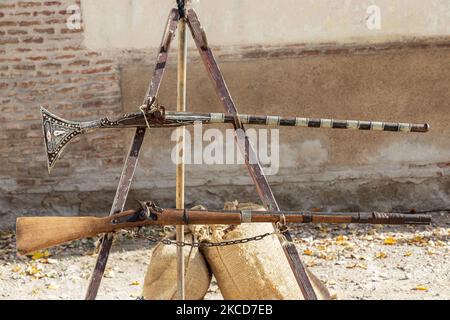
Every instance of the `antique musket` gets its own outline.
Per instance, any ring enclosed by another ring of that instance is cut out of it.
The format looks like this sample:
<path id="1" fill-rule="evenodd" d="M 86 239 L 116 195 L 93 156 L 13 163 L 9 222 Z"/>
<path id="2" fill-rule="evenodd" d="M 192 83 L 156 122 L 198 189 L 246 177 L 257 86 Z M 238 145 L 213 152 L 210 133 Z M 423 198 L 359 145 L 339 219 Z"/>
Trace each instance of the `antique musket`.
<path id="1" fill-rule="evenodd" d="M 66 145 L 76 136 L 98 129 L 122 128 L 175 127 L 191 125 L 197 122 L 204 124 L 235 123 L 235 116 L 222 113 L 202 113 L 165 111 L 164 107 L 158 107 L 146 113 L 140 112 L 126 114 L 116 119 L 103 118 L 91 121 L 78 122 L 65 120 L 53 114 L 41 106 L 45 145 L 47 153 L 49 170 L 53 167 Z M 428 132 L 430 128 L 429 124 L 420 124 L 350 120 L 319 119 L 296 117 L 240 114 L 236 117 L 242 124 L 259 125 L 287 126 L 296 127 L 364 130 L 398 132 L 415 132 L 419 133 Z"/>
<path id="2" fill-rule="evenodd" d="M 102 233 L 110 233 L 121 229 L 125 229 L 156 225 L 209 225 L 213 224 L 236 225 L 244 223 L 280 223 L 284 226 L 288 223 L 349 223 L 398 225 L 403 224 L 426 225 L 431 223 L 431 216 L 420 214 L 383 213 L 371 212 L 347 213 L 338 213 L 291 211 L 261 211 L 243 210 L 239 211 L 207 210 L 163 209 L 151 202 L 142 202 L 139 209 L 125 211 L 105 218 L 91 217 L 21 217 L 17 219 L 16 228 L 16 239 L 18 252 L 25 254 L 71 241 L 83 238 L 95 236 Z"/>

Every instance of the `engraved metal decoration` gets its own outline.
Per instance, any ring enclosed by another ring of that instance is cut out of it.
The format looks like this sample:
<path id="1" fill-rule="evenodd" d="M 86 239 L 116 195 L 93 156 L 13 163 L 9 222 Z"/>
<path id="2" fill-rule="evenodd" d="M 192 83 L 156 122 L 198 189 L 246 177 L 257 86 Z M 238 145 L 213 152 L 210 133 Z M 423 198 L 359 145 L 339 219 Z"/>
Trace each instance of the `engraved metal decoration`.
<path id="1" fill-rule="evenodd" d="M 53 167 L 65 146 L 76 136 L 82 133 L 80 123 L 68 121 L 58 117 L 48 112 L 45 108 L 41 107 L 41 111 L 43 126 L 43 131 L 48 163 L 49 172 Z"/>

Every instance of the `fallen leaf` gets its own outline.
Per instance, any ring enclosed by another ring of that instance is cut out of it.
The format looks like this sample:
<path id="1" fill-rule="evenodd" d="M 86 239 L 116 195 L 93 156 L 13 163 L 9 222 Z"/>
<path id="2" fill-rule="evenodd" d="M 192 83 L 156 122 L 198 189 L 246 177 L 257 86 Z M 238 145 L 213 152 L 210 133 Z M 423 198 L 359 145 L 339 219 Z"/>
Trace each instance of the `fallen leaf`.
<path id="1" fill-rule="evenodd" d="M 30 293 L 30 295 L 35 296 L 39 294 L 40 292 L 41 291 L 37 288 L 33 289 Z"/>
<path id="2" fill-rule="evenodd" d="M 393 245 L 397 243 L 397 240 L 395 238 L 391 237 L 388 237 L 384 239 L 384 245 Z"/>
<path id="3" fill-rule="evenodd" d="M 421 291 L 426 291 L 430 290 L 426 287 L 422 286 L 418 286 L 416 287 L 412 290 Z"/>
<path id="4" fill-rule="evenodd" d="M 368 268 L 368 266 L 366 264 L 362 263 L 352 263 L 354 264 L 350 264 L 345 267 L 348 269 L 350 269 L 359 268 L 367 270 Z"/>
<path id="5" fill-rule="evenodd" d="M 115 276 L 115 275 L 114 271 L 110 270 L 108 270 L 104 273 L 104 277 L 107 278 L 114 278 Z"/>
<path id="6" fill-rule="evenodd" d="M 31 258 L 33 260 L 38 260 L 42 258 L 44 257 L 42 256 L 44 256 L 42 252 L 39 251 L 39 252 L 34 253 Z"/>
<path id="7" fill-rule="evenodd" d="M 37 260 L 51 256 L 50 252 L 47 250 L 45 251 L 39 251 L 34 253 L 31 258 L 33 260 Z"/>
<path id="8" fill-rule="evenodd" d="M 314 261 L 308 261 L 306 264 L 306 266 L 311 268 L 312 267 L 316 266 L 318 264 Z"/>
<path id="9" fill-rule="evenodd" d="M 11 268 L 11 272 L 17 273 L 21 273 L 22 271 L 22 267 L 18 265 L 15 266 Z"/>
<path id="10" fill-rule="evenodd" d="M 26 270 L 27 274 L 30 275 L 37 275 L 40 271 L 40 270 L 37 266 L 33 265 L 29 265 L 27 269 Z"/>
<path id="11" fill-rule="evenodd" d="M 303 252 L 305 255 L 312 256 L 314 254 L 312 250 L 306 249 L 308 250 L 304 250 Z"/>
<path id="12" fill-rule="evenodd" d="M 140 282 L 138 281 L 134 281 L 129 285 L 135 286 L 139 286 L 140 284 Z"/>
<path id="13" fill-rule="evenodd" d="M 57 271 L 53 270 L 48 271 L 50 272 L 44 273 L 44 277 L 51 278 L 56 278 L 58 275 Z"/>
<path id="14" fill-rule="evenodd" d="M 326 246 L 322 245 L 315 245 L 316 248 L 321 251 L 324 251 L 328 248 Z"/>
<path id="15" fill-rule="evenodd" d="M 404 257 L 408 257 L 412 255 L 412 252 L 410 251 L 408 251 L 404 253 Z"/>
<path id="16" fill-rule="evenodd" d="M 376 256 L 377 259 L 383 259 L 387 258 L 387 253 L 385 252 L 377 252 L 375 256 Z"/>
<path id="17" fill-rule="evenodd" d="M 362 263 L 358 263 L 357 266 L 358 267 L 362 269 L 363 269 L 367 270 L 368 268 L 368 266 L 366 264 Z"/>
<path id="18" fill-rule="evenodd" d="M 436 243 L 437 246 L 441 247 L 446 246 L 446 243 L 444 241 L 438 240 Z"/>
<path id="19" fill-rule="evenodd" d="M 345 236 L 341 235 L 336 238 L 336 244 L 339 245 L 344 246 L 348 245 L 348 240 L 347 242 L 348 238 Z"/>
<path id="20" fill-rule="evenodd" d="M 322 252 L 319 252 L 318 254 L 318 258 L 322 259 L 327 260 L 329 261 L 334 259 L 334 256 L 332 255 L 328 255 Z"/>
<path id="21" fill-rule="evenodd" d="M 408 240 L 408 243 L 412 244 L 421 245 L 425 244 L 428 241 L 421 235 L 415 235 L 414 237 Z"/>

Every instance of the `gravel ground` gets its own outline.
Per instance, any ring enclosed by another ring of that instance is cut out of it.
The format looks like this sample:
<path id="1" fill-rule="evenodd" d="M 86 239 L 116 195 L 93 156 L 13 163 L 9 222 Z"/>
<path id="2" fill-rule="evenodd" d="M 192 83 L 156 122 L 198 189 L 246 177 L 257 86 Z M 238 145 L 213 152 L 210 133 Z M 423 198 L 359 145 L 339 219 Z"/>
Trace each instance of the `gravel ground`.
<path id="1" fill-rule="evenodd" d="M 450 299 L 450 215 L 446 213 L 433 214 L 434 221 L 432 226 L 400 226 L 322 225 L 292 225 L 291 230 L 299 250 L 306 265 L 321 279 L 325 282 L 336 299 Z M 90 273 L 95 263 L 95 239 L 86 239 L 38 253 L 31 257 L 18 257 L 15 250 L 15 235 L 11 232 L 2 232 L 0 236 L 0 299 L 83 299 Z M 137 299 L 140 295 L 145 272 L 154 246 L 139 238 L 133 237 L 132 232 L 123 231 L 118 235 L 98 297 L 100 299 Z M 221 299 L 220 292 L 214 280 L 205 299 Z M 144 230 L 151 235 L 163 236 L 163 230 L 156 228 Z"/>

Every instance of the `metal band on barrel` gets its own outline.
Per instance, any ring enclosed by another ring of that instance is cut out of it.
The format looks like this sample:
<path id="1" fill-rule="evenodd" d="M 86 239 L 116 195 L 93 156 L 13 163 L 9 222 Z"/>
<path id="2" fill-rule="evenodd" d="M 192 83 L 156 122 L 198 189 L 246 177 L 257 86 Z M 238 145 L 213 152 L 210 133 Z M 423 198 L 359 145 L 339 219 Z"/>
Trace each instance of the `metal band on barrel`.
<path id="1" fill-rule="evenodd" d="M 210 113 L 210 119 L 211 117 L 210 122 L 213 123 L 223 123 L 224 121 L 224 114 L 222 113 Z"/>
<path id="2" fill-rule="evenodd" d="M 240 118 L 241 123 L 245 124 L 249 124 L 249 115 L 239 115 L 239 120 Z"/>
<path id="3" fill-rule="evenodd" d="M 309 119 L 307 118 L 301 118 L 297 117 L 296 120 L 296 121 L 295 125 L 301 127 L 308 127 L 308 125 Z"/>
<path id="4" fill-rule="evenodd" d="M 347 122 L 347 129 L 351 129 L 355 130 L 359 128 L 359 121 L 353 120 L 349 120 L 345 122 Z"/>
<path id="5" fill-rule="evenodd" d="M 321 127 L 324 128 L 332 128 L 333 126 L 333 120 L 331 119 L 321 119 Z"/>
<path id="6" fill-rule="evenodd" d="M 399 131 L 402 132 L 411 132 L 412 126 L 411 128 L 411 124 L 403 123 L 399 123 Z"/>
<path id="7" fill-rule="evenodd" d="M 241 223 L 251 223 L 252 221 L 252 211 L 248 210 L 242 210 L 241 213 Z"/>
<path id="8" fill-rule="evenodd" d="M 382 122 L 373 121 L 372 123 L 371 121 L 371 129 L 374 131 L 383 131 L 384 129 L 384 123 Z"/>
<path id="9" fill-rule="evenodd" d="M 269 125 L 276 125 L 276 126 L 280 124 L 280 116 L 267 116 L 266 119 L 266 124 Z"/>

